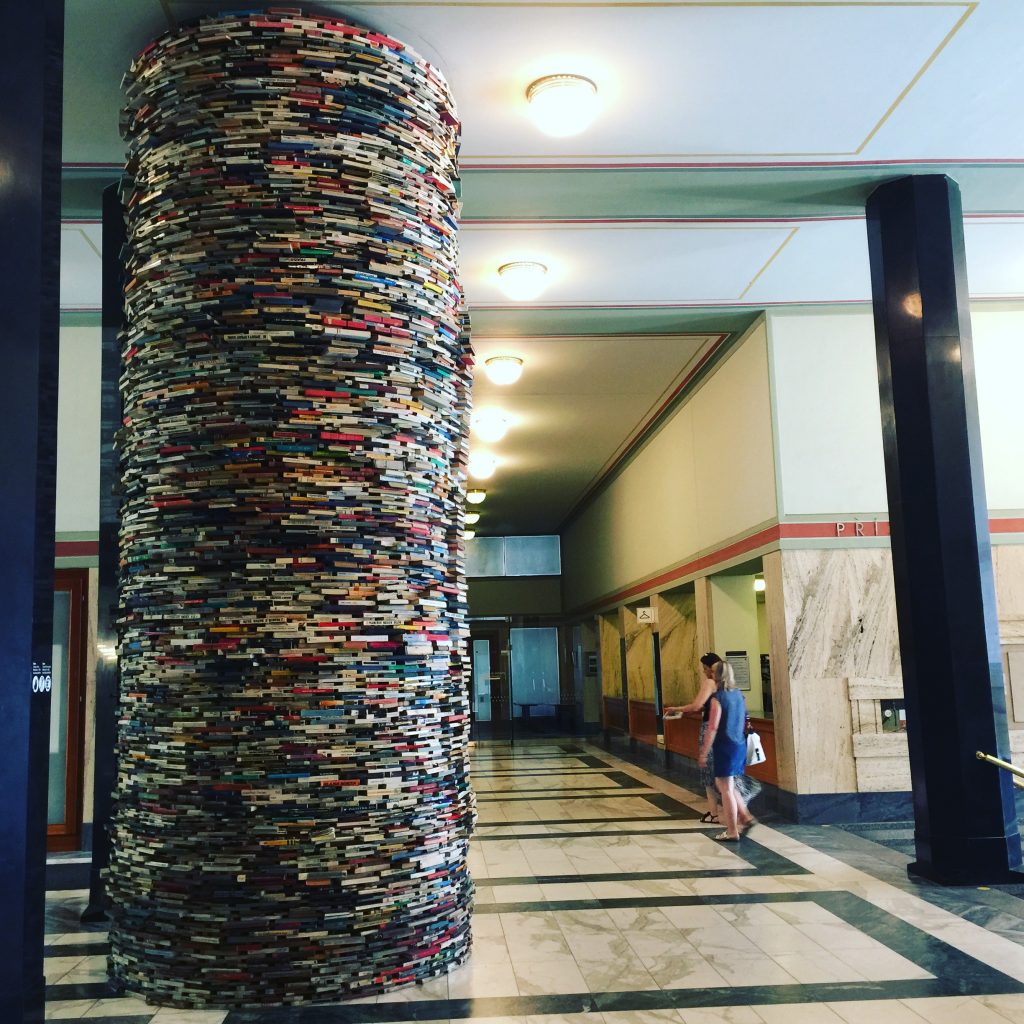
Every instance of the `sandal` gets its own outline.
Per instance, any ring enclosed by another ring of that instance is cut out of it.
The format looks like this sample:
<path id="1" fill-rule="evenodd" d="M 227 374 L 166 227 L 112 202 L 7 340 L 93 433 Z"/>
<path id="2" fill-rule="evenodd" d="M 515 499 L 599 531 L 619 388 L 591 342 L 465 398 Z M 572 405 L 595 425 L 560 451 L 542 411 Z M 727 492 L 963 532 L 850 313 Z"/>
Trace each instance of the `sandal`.
<path id="1" fill-rule="evenodd" d="M 756 817 L 752 817 L 747 821 L 739 826 L 739 831 L 740 835 L 744 835 L 754 826 L 759 823 Z"/>
<path id="2" fill-rule="evenodd" d="M 703 823 L 719 824 L 719 820 L 716 813 L 710 811 L 706 811 L 699 820 Z"/>
<path id="3" fill-rule="evenodd" d="M 724 831 L 712 837 L 715 841 L 722 842 L 740 842 L 740 836 L 731 836 L 725 831 Z"/>

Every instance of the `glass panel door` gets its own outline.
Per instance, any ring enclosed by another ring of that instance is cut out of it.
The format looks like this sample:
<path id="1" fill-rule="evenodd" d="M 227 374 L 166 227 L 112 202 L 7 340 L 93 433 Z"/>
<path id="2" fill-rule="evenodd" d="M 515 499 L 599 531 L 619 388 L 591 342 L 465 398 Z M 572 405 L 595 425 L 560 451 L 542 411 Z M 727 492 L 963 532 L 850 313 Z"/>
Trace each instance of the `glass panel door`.
<path id="1" fill-rule="evenodd" d="M 511 652 L 511 670 L 513 718 L 528 723 L 530 728 L 540 731 L 548 731 L 556 726 L 560 700 L 558 645 L 558 629 L 553 628 L 519 628 L 510 630 Z"/>
<path id="2" fill-rule="evenodd" d="M 71 593 L 59 590 L 54 593 L 52 679 L 50 726 L 48 795 L 48 825 L 63 825 L 66 821 L 67 770 L 68 748 L 67 723 Z"/>
<path id="3" fill-rule="evenodd" d="M 56 852 L 80 849 L 82 753 L 82 719 L 81 706 L 84 690 L 85 601 L 88 590 L 88 570 L 56 570 L 54 599 L 48 793 L 48 849 Z"/>

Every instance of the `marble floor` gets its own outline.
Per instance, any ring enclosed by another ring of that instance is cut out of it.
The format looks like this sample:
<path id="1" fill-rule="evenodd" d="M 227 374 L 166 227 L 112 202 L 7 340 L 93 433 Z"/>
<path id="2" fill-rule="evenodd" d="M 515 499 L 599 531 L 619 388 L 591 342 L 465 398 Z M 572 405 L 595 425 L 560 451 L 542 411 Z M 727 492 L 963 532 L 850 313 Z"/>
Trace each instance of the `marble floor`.
<path id="1" fill-rule="evenodd" d="M 1024 929 L 1012 893 L 919 892 L 900 869 L 898 852 L 839 829 L 757 824 L 738 845 L 714 842 L 718 828 L 700 824 L 701 802 L 695 795 L 600 748 L 570 741 L 547 740 L 528 744 L 477 746 L 473 759 L 480 814 L 470 860 L 477 888 L 472 959 L 442 979 L 356 1002 L 279 1010 L 189 1011 L 149 1006 L 140 998 L 119 998 L 106 987 L 104 931 L 77 922 L 86 894 L 76 889 L 50 892 L 47 945 L 47 1019 L 86 1019 L 96 1024 L 382 1024 L 426 1021 L 501 1024 L 933 1024 L 1024 1024 Z"/>

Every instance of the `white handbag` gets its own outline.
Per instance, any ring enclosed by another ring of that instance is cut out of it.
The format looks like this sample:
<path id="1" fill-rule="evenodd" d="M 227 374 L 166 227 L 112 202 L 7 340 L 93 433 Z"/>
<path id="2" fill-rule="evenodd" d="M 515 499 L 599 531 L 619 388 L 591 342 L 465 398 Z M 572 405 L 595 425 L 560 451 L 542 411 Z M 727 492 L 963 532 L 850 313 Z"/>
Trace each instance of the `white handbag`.
<path id="1" fill-rule="evenodd" d="M 747 745 L 746 764 L 749 766 L 757 765 L 766 762 L 766 757 L 762 743 L 758 733 L 754 732 L 750 732 L 747 737 Z"/>

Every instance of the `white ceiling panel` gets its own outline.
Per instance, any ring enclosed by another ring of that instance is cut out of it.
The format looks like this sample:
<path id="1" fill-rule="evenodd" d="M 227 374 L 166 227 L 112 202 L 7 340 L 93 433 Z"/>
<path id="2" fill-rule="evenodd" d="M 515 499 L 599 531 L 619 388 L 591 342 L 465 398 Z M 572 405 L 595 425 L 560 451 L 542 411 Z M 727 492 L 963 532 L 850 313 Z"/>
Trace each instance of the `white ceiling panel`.
<path id="1" fill-rule="evenodd" d="M 801 223 L 786 246 L 749 291 L 746 299 L 753 303 L 858 301 L 870 299 L 870 272 L 865 222 L 861 219 Z"/>
<path id="2" fill-rule="evenodd" d="M 92 223 L 84 224 L 65 223 L 61 231 L 61 259 L 60 302 L 61 308 L 69 310 L 96 309 L 101 306 L 102 292 L 101 225 Z"/>
<path id="3" fill-rule="evenodd" d="M 1024 297 L 1024 219 L 971 219 L 965 223 L 965 245 L 967 260 L 969 292 L 973 297 Z"/>
<path id="4" fill-rule="evenodd" d="M 536 304 L 662 304 L 682 302 L 738 300 L 789 235 L 792 227 L 775 225 L 580 225 L 562 224 L 556 227 L 512 228 L 498 225 L 467 227 L 461 234 L 462 279 L 470 305 L 509 305 L 509 301 L 499 287 L 498 266 L 513 260 L 539 261 L 549 268 L 547 287 Z"/>
<path id="5" fill-rule="evenodd" d="M 751 2 L 739 4 L 692 3 L 576 5 L 561 3 L 364 3 L 320 5 L 398 37 L 437 65 L 451 80 L 464 123 L 463 159 L 466 164 L 531 160 L 620 161 L 691 159 L 836 158 L 858 154 L 866 144 L 875 160 L 896 150 L 920 152 L 922 138 L 947 157 L 976 155 L 967 144 L 973 125 L 999 123 L 1002 147 L 1021 151 L 1020 61 L 992 60 L 992 44 L 1010 56 L 1006 41 L 1022 31 L 1018 0 L 876 3 Z M 91 0 L 68 0 L 65 159 L 72 162 L 120 162 L 124 152 L 116 130 L 120 79 L 135 52 L 168 24 L 156 0 L 133 3 L 131 17 L 101 18 Z M 589 75 L 599 84 L 604 111 L 590 130 L 574 139 L 554 140 L 540 134 L 526 116 L 525 87 L 538 76 L 565 71 Z M 951 116 L 905 119 L 902 107 L 909 102 L 929 105 L 948 101 Z M 166 6 L 180 21 L 217 8 L 216 3 L 172 3 Z M 975 89 L 976 65 L 990 89 Z M 979 144 L 994 142 L 988 126 L 978 137 Z"/>

